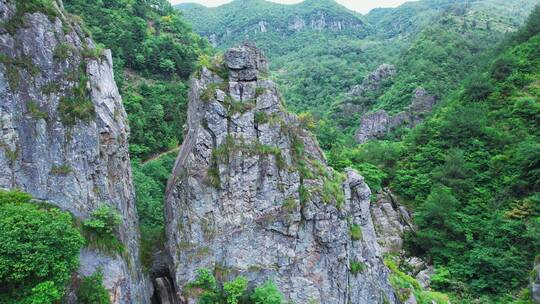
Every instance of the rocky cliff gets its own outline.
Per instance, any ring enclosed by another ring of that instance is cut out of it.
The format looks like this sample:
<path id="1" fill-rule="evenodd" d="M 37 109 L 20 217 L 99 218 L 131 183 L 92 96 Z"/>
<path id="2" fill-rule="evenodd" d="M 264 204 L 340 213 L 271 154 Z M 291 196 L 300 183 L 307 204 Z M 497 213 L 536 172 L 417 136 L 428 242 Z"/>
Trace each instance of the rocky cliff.
<path id="1" fill-rule="evenodd" d="M 193 303 L 183 288 L 196 277 L 196 269 L 203 268 L 212 269 L 218 278 L 225 280 L 243 274 L 255 285 L 269 279 L 275 282 L 288 299 L 298 303 L 398 303 L 388 280 L 388 270 L 383 264 L 372 221 L 369 204 L 370 191 L 362 177 L 352 170 L 343 175 L 333 171 L 327 166 L 323 155 L 314 137 L 303 128 L 303 122 L 293 115 L 286 113 L 274 84 L 266 78 L 268 64 L 263 54 L 252 46 L 246 45 L 227 51 L 222 62 L 217 60 L 214 66 L 204 68 L 192 81 L 188 113 L 188 130 L 167 189 L 166 199 L 167 247 L 172 259 L 170 270 L 179 298 L 185 303 Z"/>
<path id="2" fill-rule="evenodd" d="M 410 231 L 414 229 L 410 213 L 404 206 L 399 205 L 396 199 L 389 189 L 384 189 L 376 194 L 376 200 L 370 204 L 370 210 L 376 233 L 378 242 L 383 253 L 400 253 L 403 246 L 403 236 L 405 232 Z"/>
<path id="3" fill-rule="evenodd" d="M 96 47 L 73 18 L 64 12 L 61 1 L 12 1 L 0 0 L 0 188 L 8 189 L 19 188 L 31 194 L 38 199 L 47 201 L 73 214 L 77 219 L 84 220 L 99 206 L 106 205 L 117 211 L 123 218 L 116 235 L 125 248 L 122 254 L 105 253 L 100 249 L 90 246 L 81 251 L 79 277 L 89 275 L 100 269 L 104 272 L 104 285 L 109 291 L 113 303 L 147 303 L 150 297 L 139 261 L 139 244 L 138 221 L 135 207 L 127 140 L 129 134 L 126 115 L 113 76 L 111 54 Z M 74 294 L 69 294 L 67 302 L 75 302 Z"/>
<path id="4" fill-rule="evenodd" d="M 365 114 L 361 118 L 360 128 L 358 130 L 355 137 L 358 143 L 363 143 L 374 138 L 381 138 L 389 132 L 399 127 L 413 127 L 422 121 L 431 111 L 438 101 L 436 97 L 431 95 L 425 90 L 422 88 L 417 88 L 414 92 L 410 106 L 404 110 L 394 115 L 390 115 L 384 110 L 379 110 L 372 113 Z"/>

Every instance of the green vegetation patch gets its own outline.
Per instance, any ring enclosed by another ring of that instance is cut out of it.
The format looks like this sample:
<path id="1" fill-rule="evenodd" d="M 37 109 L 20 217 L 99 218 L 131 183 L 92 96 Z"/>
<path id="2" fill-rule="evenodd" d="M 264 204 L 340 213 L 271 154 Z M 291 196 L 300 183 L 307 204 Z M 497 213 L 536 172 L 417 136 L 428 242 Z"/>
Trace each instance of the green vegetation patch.
<path id="1" fill-rule="evenodd" d="M 36 119 L 43 119 L 47 120 L 49 117 L 47 112 L 41 110 L 36 102 L 32 100 L 28 100 L 26 104 L 27 109 L 27 113 L 31 116 Z"/>
<path id="2" fill-rule="evenodd" d="M 0 61 L 6 68 L 6 76 L 9 83 L 12 91 L 17 90 L 20 84 L 21 78 L 20 71 L 23 70 L 27 71 L 30 75 L 34 76 L 39 73 L 39 68 L 35 65 L 30 57 L 26 56 L 11 57 L 5 54 L 0 54 Z"/>
<path id="3" fill-rule="evenodd" d="M 65 42 L 62 42 L 57 45 L 55 49 L 54 48 L 53 56 L 55 59 L 64 60 L 73 55 L 74 49 L 69 43 Z"/>
<path id="4" fill-rule="evenodd" d="M 364 263 L 359 261 L 354 260 L 350 262 L 350 272 L 355 276 L 364 271 L 366 267 Z"/>
<path id="5" fill-rule="evenodd" d="M 133 159 L 132 162 L 133 181 L 136 195 L 136 205 L 139 218 L 139 222 L 141 237 L 140 248 L 141 246 L 140 254 L 143 266 L 145 270 L 150 269 L 152 263 L 153 253 L 157 250 L 163 250 L 165 246 L 165 231 L 163 203 L 166 184 L 171 174 L 178 150 L 175 149 L 143 164 L 140 160 Z"/>
<path id="6" fill-rule="evenodd" d="M 54 165 L 51 169 L 51 174 L 56 175 L 67 175 L 73 171 L 72 167 L 68 165 L 64 164 L 63 165 L 55 166 Z"/>
<path id="7" fill-rule="evenodd" d="M 229 70 L 224 64 L 224 58 L 222 54 L 219 54 L 212 57 L 207 54 L 203 54 L 199 56 L 198 64 L 197 64 L 199 68 L 204 67 L 211 71 L 227 82 L 229 78 Z"/>
<path id="8" fill-rule="evenodd" d="M 351 224 L 350 227 L 350 235 L 352 240 L 354 241 L 358 241 L 362 240 L 363 237 L 361 228 L 359 224 Z"/>
<path id="9" fill-rule="evenodd" d="M 85 242 L 75 225 L 70 214 L 55 208 L 33 202 L 31 196 L 25 193 L 17 191 L 0 191 L 0 245 L 0 287 L 1 285 L 0 302 L 5 303 L 23 304 L 28 303 L 56 303 L 62 298 L 67 284 L 70 280 L 72 273 L 79 267 L 79 252 Z"/>
<path id="10" fill-rule="evenodd" d="M 95 108 L 93 103 L 89 96 L 87 87 L 88 85 L 88 78 L 85 74 L 84 69 L 80 68 L 83 71 L 79 71 L 78 82 L 76 86 L 72 88 L 63 96 L 60 99 L 58 107 L 59 115 L 61 120 L 66 126 L 71 127 L 75 126 L 78 121 L 88 122 L 95 117 Z"/>
<path id="11" fill-rule="evenodd" d="M 122 221 L 122 218 L 118 212 L 112 208 L 106 205 L 102 205 L 92 212 L 89 219 L 83 222 L 82 227 L 83 234 L 87 241 L 89 247 L 98 249 L 108 254 L 123 254 L 125 250 L 124 246 L 117 237 L 118 229 Z"/>
<path id="12" fill-rule="evenodd" d="M 108 291 L 105 288 L 103 284 L 103 275 L 102 271 L 99 271 L 90 276 L 83 277 L 81 283 L 76 292 L 77 296 L 77 303 L 84 304 L 111 304 L 110 299 Z"/>
<path id="13" fill-rule="evenodd" d="M 387 256 L 384 260 L 385 265 L 389 268 L 391 272 L 390 281 L 393 288 L 401 302 L 406 302 L 413 293 L 419 304 L 429 304 L 433 303 L 440 304 L 449 304 L 450 301 L 447 295 L 437 292 L 424 290 L 420 285 L 417 280 L 400 270 L 393 256 Z"/>
<path id="14" fill-rule="evenodd" d="M 51 21 L 59 15 L 58 11 L 55 7 L 54 0 L 24 0 L 22 1 L 15 1 L 16 5 L 16 12 L 14 16 L 6 22 L 3 25 L 10 34 L 13 35 L 17 32 L 17 30 L 24 26 L 24 15 L 28 13 L 42 13 L 48 16 Z"/>
<path id="15" fill-rule="evenodd" d="M 252 290 L 248 290 L 249 283 L 247 278 L 240 276 L 230 281 L 220 283 L 211 271 L 202 267 L 197 272 L 197 276 L 195 280 L 189 283 L 183 291 L 187 296 L 198 298 L 198 303 L 241 304 L 285 304 L 284 297 L 277 287 L 273 282 L 268 281 L 261 285 L 257 286 Z"/>

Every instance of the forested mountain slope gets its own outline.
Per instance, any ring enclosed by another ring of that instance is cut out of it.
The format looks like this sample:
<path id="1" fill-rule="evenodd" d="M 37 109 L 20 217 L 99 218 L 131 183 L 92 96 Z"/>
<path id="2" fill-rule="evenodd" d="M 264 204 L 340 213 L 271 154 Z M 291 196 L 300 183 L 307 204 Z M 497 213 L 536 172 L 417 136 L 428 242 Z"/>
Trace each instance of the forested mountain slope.
<path id="1" fill-rule="evenodd" d="M 454 292 L 457 303 L 531 303 L 530 290 L 519 290 L 528 286 L 535 258 L 540 251 L 540 213 L 539 180 L 540 138 L 538 133 L 540 101 L 539 89 L 540 69 L 540 7 L 536 7 L 525 27 L 502 44 L 490 58 L 485 58 L 472 79 L 461 82 L 457 89 L 430 118 L 404 136 L 403 141 L 372 141 L 354 149 L 342 148 L 340 154 L 330 154 L 330 162 L 337 168 L 356 167 L 366 176 L 373 190 L 388 186 L 399 195 L 401 200 L 414 210 L 414 220 L 419 230 L 410 234 L 406 243 L 410 254 L 424 256 L 434 263 L 438 273 L 433 277 L 432 288 Z"/>
<path id="2" fill-rule="evenodd" d="M 418 33 L 442 19 L 457 16 L 456 24 L 441 24 L 439 28 L 445 38 L 472 41 L 478 52 L 508 31 L 513 31 L 521 24 L 537 0 L 505 1 L 486 0 L 469 2 L 452 0 L 442 1 L 427 0 L 407 3 L 398 8 L 374 10 L 365 17 L 355 13 L 330 0 L 318 1 L 312 0 L 293 5 L 283 5 L 260 0 L 243 0 L 212 8 L 206 8 L 199 5 L 185 4 L 177 6 L 198 32 L 207 37 L 222 49 L 244 40 L 252 41 L 266 51 L 272 63 L 271 70 L 283 93 L 287 106 L 297 112 L 308 111 L 319 117 L 326 113 L 334 102 L 339 101 L 352 86 L 361 83 L 363 77 L 383 63 L 397 63 L 402 58 L 400 54 L 408 49 L 417 39 Z M 437 62 L 427 61 L 438 66 L 448 74 L 453 72 L 444 67 L 445 58 L 434 58 Z M 408 77 L 411 71 L 406 71 L 399 77 Z M 435 32 L 425 34 L 431 39 Z M 476 30 L 486 32 L 478 36 Z M 481 37 L 468 38 L 468 34 Z M 347 20 L 354 20 L 352 27 Z M 406 96 L 400 96 L 401 100 L 407 100 Z M 464 31 L 463 26 L 471 27 Z M 441 37 L 440 42 L 448 41 Z M 418 48 L 413 54 L 417 56 Z"/>

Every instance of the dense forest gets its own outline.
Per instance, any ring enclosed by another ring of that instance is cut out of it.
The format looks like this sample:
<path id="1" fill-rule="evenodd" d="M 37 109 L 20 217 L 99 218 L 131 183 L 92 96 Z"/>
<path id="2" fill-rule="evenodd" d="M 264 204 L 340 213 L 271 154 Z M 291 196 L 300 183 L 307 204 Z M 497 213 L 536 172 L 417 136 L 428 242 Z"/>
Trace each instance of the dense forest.
<path id="1" fill-rule="evenodd" d="M 129 154 L 141 239 L 139 251 L 144 273 L 153 279 L 167 242 L 164 208 L 165 192 L 185 135 L 190 82 L 206 70 L 215 71 L 223 66 L 223 51 L 244 42 L 255 43 L 270 59 L 270 78 L 280 90 L 287 110 L 298 114 L 300 125 L 314 133 L 332 171 L 331 185 L 324 184 L 322 192 L 336 200 L 346 168 L 357 169 L 371 189 L 371 203 L 377 203 L 377 194 L 394 193 L 395 203 L 411 212 L 414 228 L 404 232 L 402 252 L 384 255 L 390 282 L 399 302 L 405 303 L 413 294 L 419 304 L 480 304 L 536 304 L 531 287 L 540 259 L 540 0 L 423 0 L 406 3 L 396 8 L 376 9 L 365 15 L 353 12 L 332 0 L 308 0 L 289 6 L 261 0 L 237 0 L 213 9 L 195 4 L 172 5 L 165 0 L 62 0 L 70 21 L 63 20 L 66 33 L 77 23 L 87 37 L 95 41 L 98 47 L 82 57 L 102 57 L 103 49 L 112 49 L 115 78 L 129 122 Z M 0 186 L 0 303 L 57 303 L 73 292 L 80 303 L 111 303 L 100 271 L 78 280 L 76 291 L 67 290 L 79 265 L 79 252 L 89 245 L 125 258 L 127 250 L 117 237 L 122 219 L 115 208 L 100 206 L 84 220 L 21 191 L 5 191 Z M 217 269 L 200 268 L 185 292 L 197 294 L 198 303 L 232 303 L 286 304 L 282 291 L 272 280 L 254 284 L 241 275 L 232 280 Z M 437 104 L 411 125 L 402 124 L 360 144 L 355 137 L 366 115 L 381 111 L 395 116 L 410 110 L 416 90 L 423 89 Z M 1 25 L 3 35 L 28 25 L 23 14 L 41 12 L 53 19 L 61 16 L 52 4 L 57 0 L 15 0 L 16 15 Z M 395 74 L 359 96 L 353 94 L 383 63 L 395 70 Z M 410 258 L 418 258 L 434 268 L 427 288 L 411 275 Z M 0 64 L 34 73 L 35 66 L 25 56 L 14 60 L 0 52 Z M 47 121 L 46 113 L 32 100 L 25 105 L 26 116 Z M 303 154 L 306 148 L 297 142 L 298 136 L 282 121 L 272 126 L 293 134 L 295 156 Z M 66 176 L 72 172 L 71 166 L 55 164 L 49 175 Z M 65 59 L 76 51 L 66 46 L 54 49 L 55 60 Z M 351 239 L 357 241 L 363 238 L 359 225 L 347 223 Z M 350 271 L 355 276 L 365 270 L 365 264 L 355 260 Z M 17 149 L 5 153 L 12 166 L 21 151 Z M 87 79 L 77 74 L 78 88 L 83 92 Z M 282 154 L 260 144 L 266 156 Z M 261 125 L 277 117 L 253 117 Z M 14 68 L 7 68 L 5 74 L 13 81 Z M 256 87 L 256 98 L 266 93 L 264 88 Z M 201 98 L 214 98 L 208 87 Z M 8 148 L 3 136 L 0 140 L 0 149 Z M 300 196 L 310 196 L 302 186 Z M 298 207 L 288 199 L 289 209 Z M 95 115 L 91 110 L 79 115 Z M 305 162 L 298 166 L 307 171 Z"/>
<path id="2" fill-rule="evenodd" d="M 539 249 L 538 203 L 538 155 L 539 151 L 538 124 L 538 54 L 540 9 L 536 8 L 524 29 L 512 35 L 495 51 L 494 59 L 486 60 L 481 68 L 461 84 L 445 103 L 441 105 L 429 119 L 396 140 L 372 141 L 353 149 L 343 148 L 340 153 L 330 154 L 330 161 L 336 168 L 357 167 L 371 182 L 372 189 L 390 188 L 398 193 L 401 201 L 413 209 L 418 232 L 409 234 L 406 244 L 410 254 L 426 256 L 437 266 L 437 274 L 434 287 L 454 293 L 465 303 L 479 297 L 485 302 L 512 303 L 512 295 L 528 282 L 527 274 Z"/>

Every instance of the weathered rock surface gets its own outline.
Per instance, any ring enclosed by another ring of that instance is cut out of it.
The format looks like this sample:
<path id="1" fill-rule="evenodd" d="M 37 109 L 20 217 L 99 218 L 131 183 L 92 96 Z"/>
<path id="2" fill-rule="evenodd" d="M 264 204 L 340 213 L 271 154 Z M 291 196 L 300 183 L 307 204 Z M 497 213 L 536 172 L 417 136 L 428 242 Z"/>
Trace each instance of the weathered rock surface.
<path id="1" fill-rule="evenodd" d="M 388 280 L 388 270 L 383 263 L 370 212 L 370 191 L 361 176 L 349 169 L 344 177 L 327 167 L 324 157 L 314 137 L 302 128 L 302 121 L 283 110 L 280 96 L 273 83 L 263 77 L 267 70 L 267 63 L 260 51 L 253 47 L 246 45 L 227 51 L 224 66 L 229 73 L 229 79 L 223 79 L 205 67 L 192 81 L 188 113 L 188 130 L 167 189 L 166 199 L 167 247 L 172 258 L 171 272 L 178 295 L 183 303 L 194 303 L 184 291 L 184 287 L 195 278 L 197 269 L 206 268 L 213 270 L 219 279 L 226 280 L 239 275 L 245 275 L 253 285 L 273 280 L 288 299 L 296 303 L 398 303 Z M 352 241 L 350 230 L 353 224 L 361 229 L 361 238 Z M 351 272 L 351 265 L 358 263 L 365 267 L 357 273 Z"/>
<path id="2" fill-rule="evenodd" d="M 79 275 L 87 276 L 102 268 L 104 275 L 104 283 L 114 303 L 147 303 L 150 296 L 139 262 L 139 244 L 138 221 L 135 207 L 127 140 L 129 134 L 126 115 L 113 76 L 111 55 L 109 51 L 91 58 L 82 54 L 86 52 L 97 53 L 91 40 L 84 35 L 82 30 L 64 14 L 59 1 L 54 3 L 53 14 L 33 13 L 24 15 L 22 23 L 14 28 L 10 18 L 16 18 L 16 7 L 13 1 L 0 0 L 0 188 L 8 189 L 19 188 L 39 199 L 48 201 L 80 219 L 86 219 L 94 209 L 102 204 L 106 204 L 116 209 L 123 219 L 118 231 L 118 237 L 126 249 L 124 256 L 103 254 L 98 249 L 86 248 L 80 253 L 81 264 Z M 66 100 L 79 97 L 89 107 L 77 115 L 66 110 Z M 73 294 L 68 296 L 69 303 L 76 301 Z M 79 115 L 85 119 L 75 119 Z"/>
<path id="3" fill-rule="evenodd" d="M 377 199 L 370 204 L 370 211 L 377 237 L 377 240 L 383 253 L 392 253 L 397 254 L 402 250 L 403 242 L 403 236 L 405 232 L 413 230 L 413 226 L 411 217 L 408 211 L 404 206 L 400 206 L 392 194 L 389 190 L 384 189 L 381 192 L 376 194 Z"/>
<path id="4" fill-rule="evenodd" d="M 431 95 L 425 90 L 422 88 L 417 88 L 413 95 L 411 104 L 406 110 L 391 116 L 385 110 L 381 110 L 363 115 L 361 119 L 361 125 L 355 137 L 358 143 L 363 143 L 374 138 L 381 138 L 389 132 L 398 127 L 402 126 L 409 127 L 413 127 L 422 121 L 425 117 L 437 103 L 437 98 Z"/>

